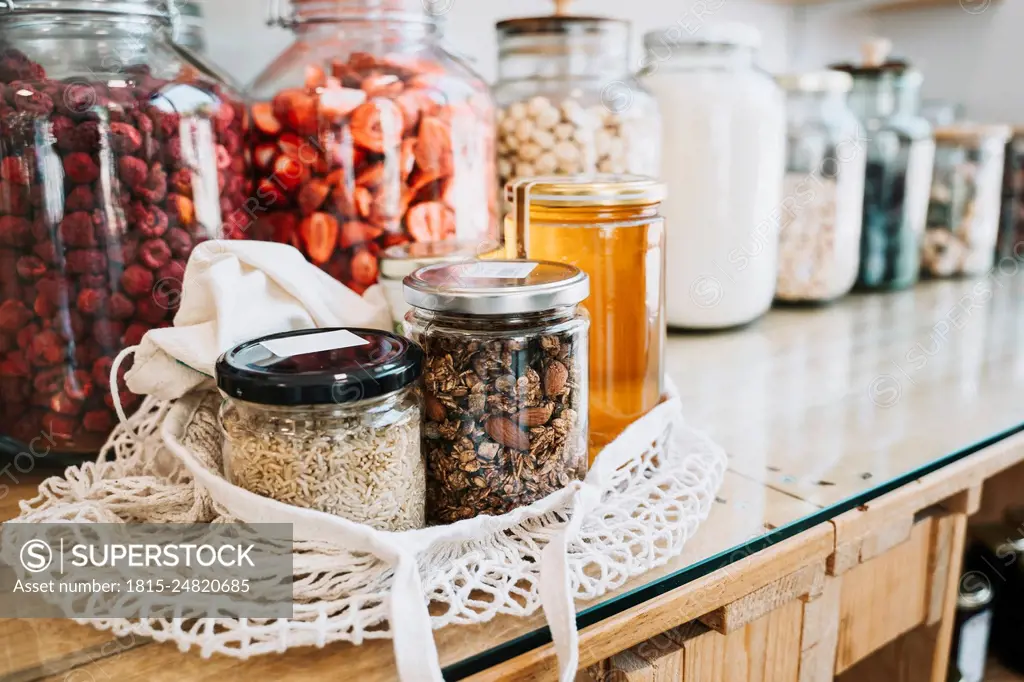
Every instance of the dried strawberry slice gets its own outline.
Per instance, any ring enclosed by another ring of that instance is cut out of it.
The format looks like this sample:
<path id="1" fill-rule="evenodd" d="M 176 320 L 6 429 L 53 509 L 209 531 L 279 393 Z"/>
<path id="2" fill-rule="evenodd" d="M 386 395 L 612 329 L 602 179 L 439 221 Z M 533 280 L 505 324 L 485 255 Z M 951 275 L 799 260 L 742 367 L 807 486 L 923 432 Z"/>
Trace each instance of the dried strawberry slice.
<path id="1" fill-rule="evenodd" d="M 329 77 L 327 85 L 319 95 L 320 111 L 322 116 L 335 122 L 339 121 L 348 115 L 367 100 L 367 93 L 360 89 L 342 87 L 340 80 Z"/>
<path id="2" fill-rule="evenodd" d="M 350 129 L 354 144 L 376 153 L 383 153 L 386 149 L 398 147 L 400 143 L 404 126 L 404 122 L 401 110 L 395 103 L 389 100 L 377 99 L 366 102 L 355 109 L 350 116 Z"/>
<path id="3" fill-rule="evenodd" d="M 353 200 L 356 211 L 360 217 L 366 218 L 369 216 L 373 199 L 372 194 L 366 187 L 356 187 L 353 193 Z"/>
<path id="4" fill-rule="evenodd" d="M 358 221 L 351 221 L 343 224 L 341 230 L 339 238 L 339 245 L 343 250 L 359 244 L 377 239 L 383 233 L 382 229 L 370 224 Z"/>
<path id="5" fill-rule="evenodd" d="M 438 241 L 449 238 L 455 235 L 456 225 L 454 213 L 441 202 L 431 201 L 417 204 L 406 213 L 406 224 L 409 235 L 416 241 Z"/>
<path id="6" fill-rule="evenodd" d="M 318 88 L 325 86 L 327 81 L 327 76 L 323 69 L 315 65 L 307 65 L 305 73 L 305 86 L 307 90 L 314 91 Z"/>
<path id="7" fill-rule="evenodd" d="M 299 192 L 297 199 L 297 204 L 303 215 L 308 215 L 318 210 L 323 204 L 330 192 L 330 187 L 326 182 L 314 179 L 306 183 Z"/>
<path id="8" fill-rule="evenodd" d="M 275 145 L 271 143 L 265 143 L 256 146 L 253 152 L 253 161 L 257 168 L 264 170 L 271 168 L 274 159 L 277 153 L 277 149 Z"/>
<path id="9" fill-rule="evenodd" d="M 251 110 L 252 119 L 254 124 L 259 131 L 267 135 L 272 136 L 278 135 L 282 129 L 282 123 L 274 115 L 272 103 L 257 103 L 252 105 Z"/>
<path id="10" fill-rule="evenodd" d="M 316 98 L 299 89 L 287 89 L 277 94 L 273 101 L 273 113 L 289 129 L 300 134 L 306 135 L 315 134 L 318 129 Z"/>
<path id="11" fill-rule="evenodd" d="M 300 226 L 301 235 L 306 247 L 307 254 L 312 261 L 318 265 L 326 263 L 333 254 L 338 237 L 338 223 L 331 215 L 321 212 L 317 212 L 304 219 Z"/>
<path id="12" fill-rule="evenodd" d="M 438 118 L 434 117 L 425 117 L 421 123 L 419 134 L 415 148 L 415 156 L 417 164 L 425 173 L 439 177 L 451 175 L 453 158 L 451 132 L 449 126 Z"/>
<path id="13" fill-rule="evenodd" d="M 367 250 L 360 250 L 354 255 L 350 265 L 352 278 L 356 283 L 364 286 L 368 286 L 376 282 L 378 274 L 378 267 L 377 260 L 371 252 Z"/>
<path id="14" fill-rule="evenodd" d="M 284 191 L 289 192 L 296 190 L 309 179 L 309 170 L 299 161 L 293 157 L 285 155 L 281 155 L 275 161 L 273 165 L 273 176 L 275 180 L 281 187 Z"/>

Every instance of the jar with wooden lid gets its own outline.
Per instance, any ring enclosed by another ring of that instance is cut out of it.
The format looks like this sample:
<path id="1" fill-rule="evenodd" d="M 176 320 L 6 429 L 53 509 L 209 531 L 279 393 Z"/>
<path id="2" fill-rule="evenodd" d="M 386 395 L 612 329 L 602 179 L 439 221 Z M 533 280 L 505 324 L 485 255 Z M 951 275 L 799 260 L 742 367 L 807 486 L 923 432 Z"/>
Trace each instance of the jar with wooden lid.
<path id="1" fill-rule="evenodd" d="M 498 179 L 502 187 L 513 178 L 590 173 L 636 173 L 650 175 L 658 174 L 660 143 L 660 119 L 657 104 L 631 73 L 629 66 L 630 23 L 624 20 L 568 14 L 568 1 L 557 1 L 554 15 L 509 19 L 498 23 L 498 80 L 493 89 L 498 109 Z"/>
<path id="2" fill-rule="evenodd" d="M 589 443 L 591 460 L 630 424 L 658 404 L 663 391 L 664 352 L 666 337 L 665 298 L 665 226 L 659 210 L 665 195 L 664 185 L 648 177 L 600 175 L 588 177 L 523 180 L 508 184 L 505 197 L 512 208 L 505 221 L 506 245 L 511 255 L 535 259 L 555 260 L 576 266 L 591 276 L 591 292 L 582 305 L 590 312 L 590 426 Z"/>
<path id="3" fill-rule="evenodd" d="M 1005 150 L 1011 132 L 1009 126 L 961 124 L 935 129 L 936 152 L 926 231 L 922 247 L 922 270 L 924 274 L 937 277 L 980 274 L 992 267 L 998 237 Z"/>

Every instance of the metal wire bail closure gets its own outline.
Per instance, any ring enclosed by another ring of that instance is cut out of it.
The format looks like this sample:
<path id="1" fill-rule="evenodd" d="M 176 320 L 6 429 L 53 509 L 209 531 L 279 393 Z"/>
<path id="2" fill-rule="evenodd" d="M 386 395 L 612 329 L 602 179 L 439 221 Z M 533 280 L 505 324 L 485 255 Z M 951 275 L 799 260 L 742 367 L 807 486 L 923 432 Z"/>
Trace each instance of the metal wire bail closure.
<path id="1" fill-rule="evenodd" d="M 268 7 L 267 26 L 291 28 L 298 24 L 295 14 L 294 9 L 290 9 L 286 14 L 285 8 L 285 0 L 268 0 Z"/>

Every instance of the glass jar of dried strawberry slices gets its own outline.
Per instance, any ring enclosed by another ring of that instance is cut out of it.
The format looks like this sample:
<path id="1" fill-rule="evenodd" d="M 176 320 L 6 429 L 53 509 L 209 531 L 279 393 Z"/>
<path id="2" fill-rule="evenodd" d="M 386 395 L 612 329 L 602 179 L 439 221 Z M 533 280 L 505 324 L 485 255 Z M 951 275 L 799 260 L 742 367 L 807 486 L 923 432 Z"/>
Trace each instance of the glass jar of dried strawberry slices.
<path id="1" fill-rule="evenodd" d="M 378 252 L 392 245 L 454 238 L 473 242 L 497 235 L 494 160 L 494 107 L 485 83 L 470 68 L 440 47 L 440 25 L 421 0 L 291 0 L 291 14 L 277 21 L 295 32 L 297 40 L 258 77 L 249 91 L 251 128 L 249 140 L 256 181 L 251 219 L 232 226 L 233 236 L 291 243 L 313 262 L 359 293 L 378 280 Z"/>
<path id="2" fill-rule="evenodd" d="M 185 264 L 196 242 L 221 235 L 222 215 L 244 205 L 248 192 L 243 145 L 244 108 L 241 98 L 171 41 L 177 9 L 170 0 L 9 0 L 0 4 L 0 441 L 37 457 L 52 453 L 85 454 L 98 452 L 116 422 L 109 378 L 114 357 L 125 347 L 136 344 L 149 329 L 170 325 L 177 308 Z M 128 410 L 139 402 L 119 378 L 114 390 Z"/>

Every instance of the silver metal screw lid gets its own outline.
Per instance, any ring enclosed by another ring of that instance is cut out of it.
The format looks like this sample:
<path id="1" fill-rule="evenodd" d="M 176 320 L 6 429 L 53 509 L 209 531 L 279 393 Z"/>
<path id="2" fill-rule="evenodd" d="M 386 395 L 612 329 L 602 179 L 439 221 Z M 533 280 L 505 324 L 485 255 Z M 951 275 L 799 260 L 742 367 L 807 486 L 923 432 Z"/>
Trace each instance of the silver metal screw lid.
<path id="1" fill-rule="evenodd" d="M 413 307 L 438 312 L 459 313 L 477 315 L 500 315 L 541 312 L 569 305 L 575 305 L 586 299 L 590 291 L 588 275 L 574 266 L 546 261 L 501 260 L 480 260 L 482 261 L 437 264 L 421 268 L 404 279 L 403 289 L 406 302 Z"/>

